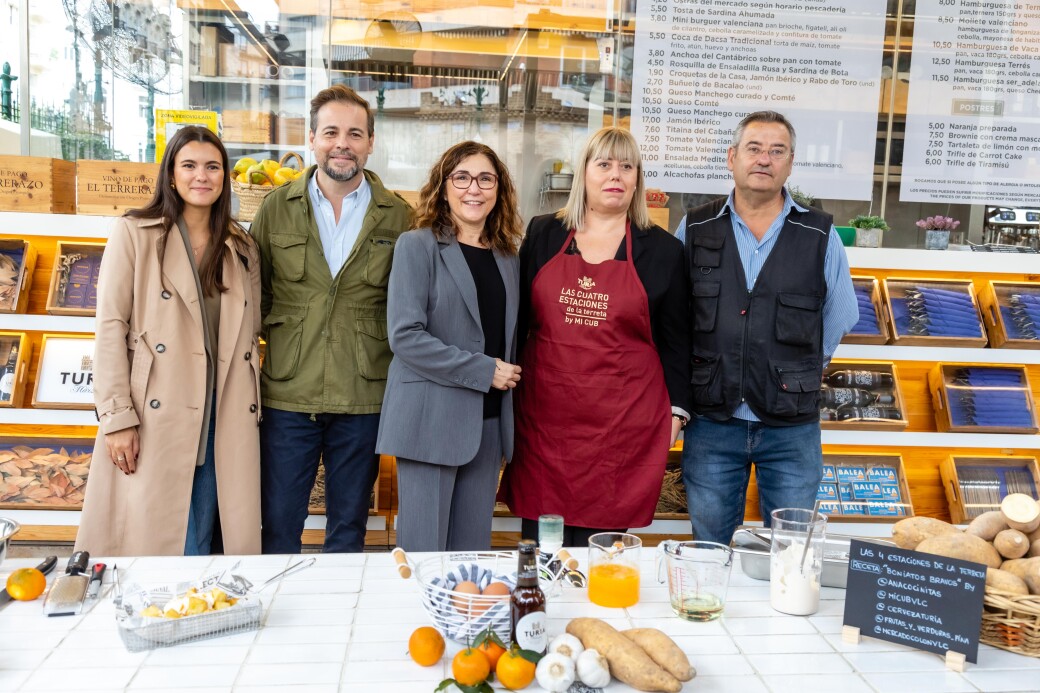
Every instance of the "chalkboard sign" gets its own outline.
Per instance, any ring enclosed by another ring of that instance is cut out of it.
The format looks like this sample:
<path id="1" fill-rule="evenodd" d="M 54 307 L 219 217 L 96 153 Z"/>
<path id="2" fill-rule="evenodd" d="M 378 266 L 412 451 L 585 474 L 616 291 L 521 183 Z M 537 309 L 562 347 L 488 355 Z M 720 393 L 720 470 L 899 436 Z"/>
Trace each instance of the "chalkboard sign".
<path id="1" fill-rule="evenodd" d="M 976 662 L 985 585 L 986 565 L 911 551 L 874 543 L 851 540 L 844 625 L 858 627 L 863 635 L 945 655 L 948 651 L 963 654 L 969 662 Z"/>

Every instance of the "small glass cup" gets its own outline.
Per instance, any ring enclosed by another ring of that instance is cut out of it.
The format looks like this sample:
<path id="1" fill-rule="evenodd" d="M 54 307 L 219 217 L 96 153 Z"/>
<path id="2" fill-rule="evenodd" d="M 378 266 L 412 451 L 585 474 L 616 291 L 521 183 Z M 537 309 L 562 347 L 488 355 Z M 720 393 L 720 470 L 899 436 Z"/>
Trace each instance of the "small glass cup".
<path id="1" fill-rule="evenodd" d="M 605 532 L 592 535 L 589 539 L 589 565 L 588 588 L 589 599 L 595 604 L 606 607 L 621 608 L 635 605 L 639 600 L 640 577 L 639 572 L 639 556 L 642 543 L 639 537 L 624 533 Z"/>
<path id="2" fill-rule="evenodd" d="M 813 509 L 783 508 L 772 511 L 770 565 L 770 601 L 772 608 L 782 613 L 794 615 L 809 615 L 815 613 L 819 608 L 820 584 L 823 564 L 827 516 L 818 513 L 813 520 Z"/>
<path id="3" fill-rule="evenodd" d="M 564 518 L 561 515 L 553 514 L 545 514 L 538 517 L 538 538 L 540 552 L 553 556 L 563 547 Z"/>

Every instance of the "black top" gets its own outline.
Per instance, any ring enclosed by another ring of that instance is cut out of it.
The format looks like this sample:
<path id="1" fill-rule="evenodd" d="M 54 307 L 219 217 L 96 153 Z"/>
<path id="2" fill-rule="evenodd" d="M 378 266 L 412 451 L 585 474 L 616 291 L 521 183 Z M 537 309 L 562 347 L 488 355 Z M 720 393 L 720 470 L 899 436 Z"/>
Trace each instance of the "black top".
<path id="1" fill-rule="evenodd" d="M 690 379 L 689 291 L 682 243 L 669 233 L 657 226 L 642 229 L 632 226 L 633 264 L 647 294 L 652 334 L 662 365 L 672 406 L 691 412 L 689 384 Z M 522 353 L 530 323 L 531 289 L 535 274 L 562 249 L 570 231 L 552 214 L 535 217 L 530 223 L 519 252 L 521 289 L 518 323 L 518 353 Z M 621 242 L 614 259 L 627 260 L 625 243 Z"/>
<path id="2" fill-rule="evenodd" d="M 493 358 L 502 359 L 505 354 L 505 328 L 506 296 L 505 287 L 493 251 L 459 243 L 472 275 L 477 291 L 479 315 L 485 342 L 484 354 Z M 483 419 L 500 417 L 502 391 L 493 388 L 484 396 Z"/>

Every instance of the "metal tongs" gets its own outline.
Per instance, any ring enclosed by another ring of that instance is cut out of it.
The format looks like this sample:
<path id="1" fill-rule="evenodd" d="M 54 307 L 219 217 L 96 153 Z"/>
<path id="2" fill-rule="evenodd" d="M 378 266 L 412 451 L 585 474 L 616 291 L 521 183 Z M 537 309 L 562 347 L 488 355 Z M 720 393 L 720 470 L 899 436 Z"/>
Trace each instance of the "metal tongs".
<path id="1" fill-rule="evenodd" d="M 242 594 L 258 594 L 269 586 L 282 579 L 312 566 L 316 561 L 315 556 L 297 562 L 269 578 L 258 587 L 254 587 L 253 583 L 243 576 L 229 573 L 226 577 L 221 579 L 218 584 L 229 587 Z M 237 569 L 237 563 L 231 570 Z"/>

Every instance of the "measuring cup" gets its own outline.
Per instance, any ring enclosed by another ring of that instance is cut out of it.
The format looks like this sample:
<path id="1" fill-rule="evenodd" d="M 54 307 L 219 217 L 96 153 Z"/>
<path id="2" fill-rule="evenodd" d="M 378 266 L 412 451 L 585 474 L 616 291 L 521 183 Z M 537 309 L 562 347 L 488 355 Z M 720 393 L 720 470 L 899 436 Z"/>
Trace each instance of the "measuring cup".
<path id="1" fill-rule="evenodd" d="M 659 544 L 657 559 L 657 580 L 662 584 L 665 580 L 662 569 L 666 569 L 671 608 L 680 618 L 691 621 L 709 621 L 717 619 L 723 611 L 733 560 L 733 550 L 725 545 L 708 541 L 682 541 L 667 540 Z"/>
<path id="2" fill-rule="evenodd" d="M 589 560 L 588 593 L 590 601 L 601 606 L 619 608 L 633 606 L 639 601 L 639 555 L 642 541 L 636 535 L 623 533 L 605 532 L 592 535 L 589 539 Z"/>

